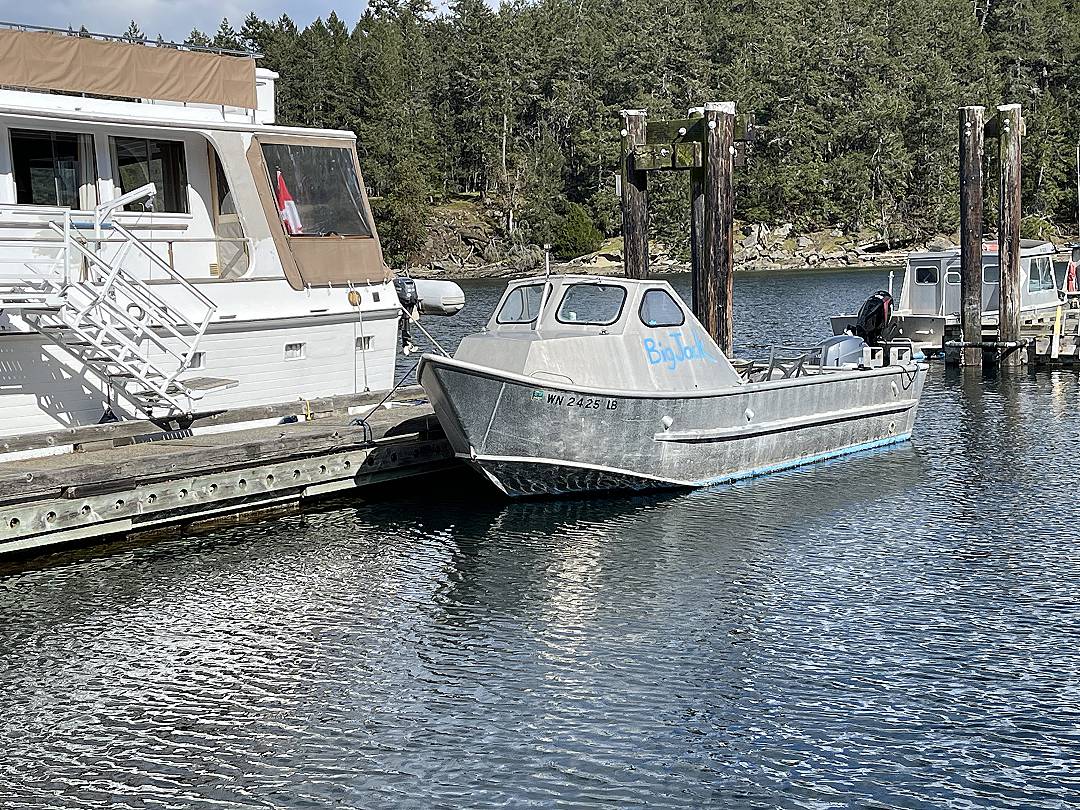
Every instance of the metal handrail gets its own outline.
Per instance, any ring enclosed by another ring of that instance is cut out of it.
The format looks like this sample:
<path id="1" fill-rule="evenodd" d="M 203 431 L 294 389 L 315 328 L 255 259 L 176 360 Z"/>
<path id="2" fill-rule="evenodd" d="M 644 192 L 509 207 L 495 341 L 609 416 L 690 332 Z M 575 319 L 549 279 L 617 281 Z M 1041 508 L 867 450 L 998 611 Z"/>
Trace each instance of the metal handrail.
<path id="1" fill-rule="evenodd" d="M 115 261 L 111 264 L 85 245 L 82 240 L 72 240 L 72 246 L 93 263 L 110 273 L 108 280 L 122 273 L 130 285 L 140 288 L 143 295 L 151 306 L 160 306 L 171 311 L 178 317 L 184 320 L 188 326 L 197 331 L 198 327 L 181 313 L 171 308 L 164 302 L 154 296 L 146 286 L 144 281 L 133 274 L 122 271 L 121 261 Z M 127 237 L 123 249 L 134 247 L 161 267 L 180 285 L 196 297 L 210 311 L 206 316 L 208 320 L 216 309 L 216 304 L 196 288 L 185 278 L 178 273 L 152 251 L 140 244 L 138 239 L 121 227 L 114 224 L 114 228 Z"/>
<path id="2" fill-rule="evenodd" d="M 168 323 L 157 317 L 154 324 L 142 323 L 134 318 L 109 298 L 82 284 L 72 285 L 72 289 L 78 289 L 89 297 L 89 303 L 81 308 L 75 307 L 76 323 L 82 323 L 92 309 L 99 307 L 105 309 L 131 332 L 143 335 L 165 353 L 169 354 L 178 359 L 183 359 L 186 354 L 172 349 L 166 341 L 153 330 L 155 326 L 163 329 L 182 341 L 187 345 L 187 339 Z M 115 327 L 105 324 L 97 327 L 102 331 L 113 330 L 119 332 Z M 138 305 L 138 301 L 131 301 Z"/>
<path id="3" fill-rule="evenodd" d="M 126 295 L 136 304 L 149 313 L 156 309 L 161 309 L 166 316 L 174 317 L 201 337 L 199 327 L 184 315 L 159 299 L 155 298 L 140 280 L 128 274 L 123 274 L 118 261 L 114 267 L 77 242 L 73 242 L 74 246 L 93 263 L 105 269 L 108 273 L 99 283 L 99 289 L 81 284 L 69 285 L 83 290 L 91 298 L 86 306 L 76 310 L 80 318 L 84 318 L 95 305 L 106 305 L 135 329 L 141 329 L 137 321 L 132 320 L 121 310 L 112 306 L 107 296 L 115 283 L 122 286 Z M 158 326 L 173 334 L 174 337 L 186 342 L 187 338 L 164 319 L 158 318 Z M 162 343 L 162 348 L 169 351 Z"/>
<path id="4" fill-rule="evenodd" d="M 160 388 L 147 378 L 153 362 L 140 356 L 145 365 L 138 379 L 164 397 L 168 397 L 166 390 L 187 368 L 195 347 L 207 330 L 217 305 L 124 228 L 113 222 L 113 230 L 125 239 L 120 252 L 110 263 L 89 247 L 89 241 L 81 236 L 71 238 L 70 230 L 66 235 L 69 246 L 88 259 L 91 264 L 104 271 L 104 275 L 95 286 L 68 283 L 71 287 L 80 288 L 89 299 L 84 306 L 76 308 L 76 322 L 81 324 L 95 307 L 100 308 L 132 333 L 150 341 L 178 362 L 172 374 L 162 374 L 164 382 Z M 143 280 L 123 269 L 123 262 L 131 248 L 135 248 L 156 264 L 206 308 L 203 318 L 197 323 L 175 308 L 154 295 Z M 116 290 L 145 312 L 146 321 L 137 320 L 111 299 Z M 131 341 L 121 330 L 103 321 L 99 326 L 101 337 L 111 330 L 120 347 Z M 89 341 L 123 366 L 122 355 L 113 352 L 99 340 L 89 337 Z M 178 352 L 154 330 L 159 328 L 179 340 L 184 349 Z M 195 335 L 190 338 L 178 331 L 173 322 L 190 329 Z M 59 229 L 54 222 L 49 225 L 54 231 Z M 135 352 L 135 348 L 129 346 L 128 351 Z M 71 227 L 69 219 L 64 225 Z"/>
<path id="5" fill-rule="evenodd" d="M 254 243 L 252 237 L 180 237 L 170 238 L 164 237 L 150 238 L 136 237 L 144 243 L 165 243 L 192 244 L 205 243 L 209 244 L 218 243 Z M 33 237 L 13 237 L 5 239 L 0 236 L 0 245 L 9 245 L 19 246 L 28 245 L 32 246 L 36 244 L 49 247 L 63 247 L 63 239 L 48 239 Z M 96 238 L 83 235 L 83 240 L 106 244 L 111 243 L 120 243 L 126 240 L 107 237 Z"/>
<path id="6" fill-rule="evenodd" d="M 126 237 L 135 248 L 141 252 L 153 263 L 157 264 L 162 270 L 170 275 L 175 281 L 200 300 L 212 310 L 216 309 L 216 304 L 203 293 L 195 288 L 184 276 L 180 274 L 159 256 L 147 247 L 129 231 L 121 225 L 114 223 L 113 227 L 115 231 Z"/>
<path id="7" fill-rule="evenodd" d="M 4 21 L 0 21 L 0 28 L 6 28 L 14 30 L 33 31 L 55 33 L 68 36 L 89 38 L 137 44 L 152 47 L 163 47 L 175 49 L 226 55 L 249 57 L 254 59 L 263 58 L 264 54 L 255 50 L 245 49 L 234 49 L 199 45 L 160 40 L 138 39 L 129 36 L 91 32 L 83 30 L 75 31 L 70 28 L 63 28 L 33 25 Z"/>

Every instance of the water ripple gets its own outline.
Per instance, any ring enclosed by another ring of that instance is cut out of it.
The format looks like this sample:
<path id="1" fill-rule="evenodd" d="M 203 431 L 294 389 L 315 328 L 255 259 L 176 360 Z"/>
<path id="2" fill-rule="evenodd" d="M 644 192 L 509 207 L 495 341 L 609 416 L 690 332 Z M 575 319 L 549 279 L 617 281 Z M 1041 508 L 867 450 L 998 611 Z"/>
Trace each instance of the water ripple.
<path id="1" fill-rule="evenodd" d="M 96 557 L 70 552 L 0 570 L 0 806 L 94 808 L 723 806 L 753 808 L 1064 808 L 1080 794 L 1080 624 L 1076 447 L 1080 390 L 1075 373 L 961 375 L 937 369 L 931 374 L 915 443 L 692 494 L 505 503 L 458 476 L 426 483 L 399 497 L 343 500 L 279 520 L 153 543 L 123 543 Z M 881 280 L 837 273 L 832 277 L 740 279 L 741 325 L 745 345 L 780 329 L 784 342 L 802 342 L 808 318 L 776 309 L 800 283 L 807 311 L 848 307 Z"/>

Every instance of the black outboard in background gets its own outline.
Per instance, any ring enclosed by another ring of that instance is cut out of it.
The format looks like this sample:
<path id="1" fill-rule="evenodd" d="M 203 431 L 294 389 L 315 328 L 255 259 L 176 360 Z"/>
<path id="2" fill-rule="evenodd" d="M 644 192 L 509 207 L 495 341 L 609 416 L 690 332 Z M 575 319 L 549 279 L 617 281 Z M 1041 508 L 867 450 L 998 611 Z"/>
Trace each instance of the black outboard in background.
<path id="1" fill-rule="evenodd" d="M 889 292 L 880 289 L 867 299 L 860 308 L 855 325 L 850 330 L 853 334 L 864 339 L 870 346 L 877 346 L 894 339 L 897 335 L 896 325 L 892 322 L 893 298 Z"/>
<path id="2" fill-rule="evenodd" d="M 415 349 L 410 332 L 410 324 L 416 322 L 419 329 L 430 339 L 432 338 L 419 324 L 420 316 L 454 316 L 465 306 L 465 294 L 457 283 L 449 280 L 427 279 L 416 279 L 406 276 L 394 277 L 395 290 L 402 309 L 400 327 L 403 353 L 407 355 Z"/>
<path id="3" fill-rule="evenodd" d="M 413 351 L 414 345 L 409 329 L 411 321 L 419 312 L 419 297 L 415 282 L 412 278 L 401 276 L 393 278 L 395 290 L 402 309 L 399 324 L 402 352 L 407 356 Z"/>

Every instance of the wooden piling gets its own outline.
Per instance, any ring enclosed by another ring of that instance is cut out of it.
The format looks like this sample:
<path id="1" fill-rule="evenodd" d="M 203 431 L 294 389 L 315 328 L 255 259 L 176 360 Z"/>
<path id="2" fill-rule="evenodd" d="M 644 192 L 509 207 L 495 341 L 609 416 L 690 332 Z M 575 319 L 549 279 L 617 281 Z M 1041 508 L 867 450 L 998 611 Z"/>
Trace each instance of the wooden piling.
<path id="1" fill-rule="evenodd" d="M 724 353 L 730 355 L 733 347 L 733 315 L 732 311 L 734 236 L 734 203 L 733 172 L 735 160 L 735 118 L 734 103 L 706 103 L 704 110 L 704 175 L 702 251 L 701 279 L 693 285 L 702 291 L 699 319 Z"/>
<path id="2" fill-rule="evenodd" d="M 968 106 L 959 108 L 961 249 L 961 326 L 965 342 L 980 341 L 982 334 L 982 260 L 983 186 L 982 163 L 984 144 L 984 106 Z M 982 349 L 968 346 L 960 351 L 960 366 L 976 366 L 982 364 Z"/>
<path id="3" fill-rule="evenodd" d="M 705 295 L 702 289 L 704 254 L 705 190 L 705 171 L 703 165 L 690 170 L 689 192 L 690 196 L 690 243 L 692 283 L 692 310 L 699 321 L 705 323 L 704 306 Z M 688 120 L 702 119 L 705 107 L 695 107 L 688 111 Z"/>
<path id="4" fill-rule="evenodd" d="M 621 114 L 623 119 L 621 169 L 622 226 L 623 239 L 624 273 L 628 278 L 647 278 L 649 265 L 648 229 L 649 221 L 647 202 L 647 172 L 635 169 L 633 151 L 635 147 L 646 144 L 646 112 L 642 110 L 623 110 Z"/>
<path id="5" fill-rule="evenodd" d="M 1011 342 L 1020 340 L 1020 232 L 1021 210 L 1021 148 L 1022 126 L 1021 108 L 1018 103 L 997 107 L 1000 124 L 999 143 L 1000 177 L 998 237 L 999 241 L 999 315 L 998 342 Z M 1003 351 L 1000 357 L 1001 364 L 1009 366 L 1020 365 L 1024 362 L 1024 353 L 1017 351 Z"/>

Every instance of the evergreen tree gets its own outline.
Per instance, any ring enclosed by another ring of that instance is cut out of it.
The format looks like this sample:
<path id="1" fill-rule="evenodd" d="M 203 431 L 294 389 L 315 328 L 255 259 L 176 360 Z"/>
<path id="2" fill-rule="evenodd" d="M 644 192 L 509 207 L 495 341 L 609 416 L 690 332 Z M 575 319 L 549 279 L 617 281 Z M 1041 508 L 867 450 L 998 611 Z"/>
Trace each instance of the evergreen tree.
<path id="1" fill-rule="evenodd" d="M 185 41 L 185 44 L 198 47 L 210 47 L 212 44 L 212 39 L 203 32 L 196 28 L 193 28 Z"/>
<path id="2" fill-rule="evenodd" d="M 227 18 L 223 18 L 220 24 L 217 32 L 211 43 L 213 47 L 228 50 L 241 50 L 241 44 L 239 35 L 231 25 Z"/>
<path id="3" fill-rule="evenodd" d="M 572 215 L 577 229 L 588 220 L 609 236 L 619 233 L 619 211 L 614 184 L 619 152 L 619 109 L 641 107 L 654 117 L 685 117 L 689 106 L 712 100 L 735 100 L 739 112 L 754 112 L 761 135 L 747 167 L 736 172 L 736 216 L 748 221 L 793 222 L 797 229 L 841 227 L 901 243 L 958 227 L 956 107 L 966 104 L 1022 103 L 1026 121 L 1023 174 L 1024 212 L 1052 222 L 1071 223 L 1075 216 L 1074 161 L 1080 110 L 1072 89 L 1080 85 L 1080 6 L 1063 0 L 741 0 L 733 5 L 681 0 L 506 0 L 494 11 L 486 0 L 454 0 L 436 12 L 429 0 L 372 0 L 352 30 L 334 13 L 300 30 L 288 16 L 267 22 L 250 13 L 238 33 L 224 19 L 213 40 L 195 29 L 188 43 L 261 51 L 260 64 L 278 72 L 277 113 L 281 124 L 353 129 L 388 258 L 398 265 L 412 260 L 423 246 L 431 202 L 466 193 L 500 217 L 503 238 L 540 244 L 555 241 Z M 686 244 L 686 176 L 679 174 L 650 177 L 653 233 L 668 244 Z M 133 22 L 126 37 L 143 36 Z"/>
<path id="4" fill-rule="evenodd" d="M 138 25 L 135 20 L 131 20 L 129 25 L 123 36 L 127 40 L 133 42 L 143 42 L 146 38 L 144 34 Z"/>

